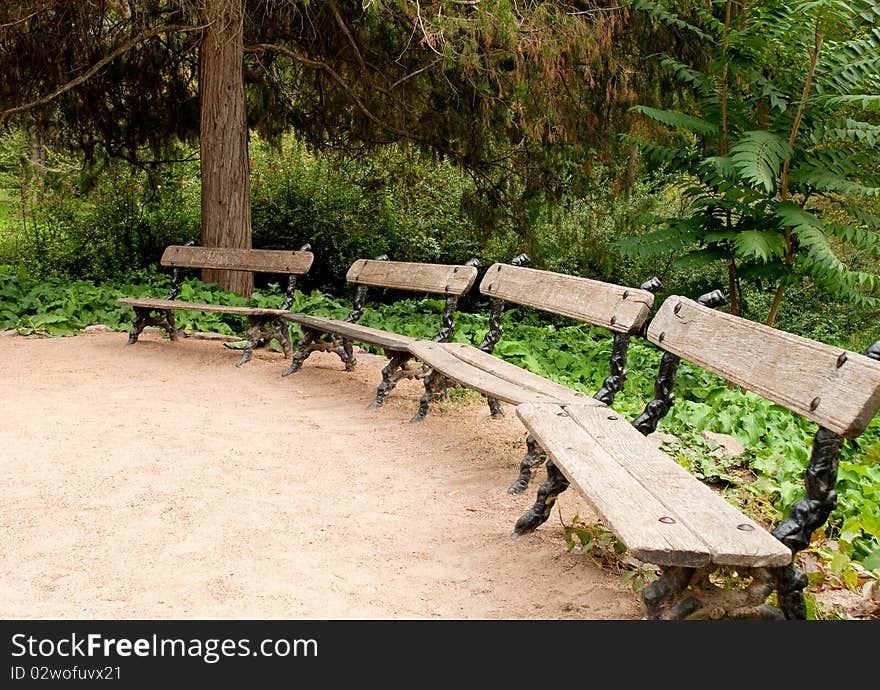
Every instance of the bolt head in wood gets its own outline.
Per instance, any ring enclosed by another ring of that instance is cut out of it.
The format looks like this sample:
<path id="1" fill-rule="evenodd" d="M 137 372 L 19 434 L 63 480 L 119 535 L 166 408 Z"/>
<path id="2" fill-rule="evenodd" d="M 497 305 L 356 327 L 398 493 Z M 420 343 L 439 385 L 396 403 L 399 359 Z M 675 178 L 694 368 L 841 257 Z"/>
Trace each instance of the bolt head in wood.
<path id="1" fill-rule="evenodd" d="M 819 397 L 816 397 L 811 401 L 810 406 L 810 411 L 815 411 L 818 407 L 821 401 Z"/>
<path id="2" fill-rule="evenodd" d="M 666 524 L 675 524 L 676 522 L 674 518 L 668 516 L 664 516 L 660 518 L 659 519 L 660 522 Z"/>
<path id="3" fill-rule="evenodd" d="M 750 524 L 744 523 L 742 524 L 737 525 L 737 529 L 741 531 L 754 531 L 754 526 Z"/>
<path id="4" fill-rule="evenodd" d="M 841 353 L 841 354 L 837 359 L 836 365 L 838 369 L 839 368 L 847 361 L 847 354 L 845 353 Z"/>
<path id="5" fill-rule="evenodd" d="M 681 311 L 682 305 L 683 304 L 679 303 L 675 305 L 673 311 L 676 316 Z"/>

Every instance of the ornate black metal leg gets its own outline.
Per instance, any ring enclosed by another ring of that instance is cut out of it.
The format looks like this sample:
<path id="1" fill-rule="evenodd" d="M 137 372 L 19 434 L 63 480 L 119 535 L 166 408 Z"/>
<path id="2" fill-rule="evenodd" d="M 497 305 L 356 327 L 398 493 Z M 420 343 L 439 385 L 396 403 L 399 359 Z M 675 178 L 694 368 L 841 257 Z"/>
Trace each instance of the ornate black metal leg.
<path id="1" fill-rule="evenodd" d="M 170 310 L 165 310 L 163 314 L 162 325 L 167 332 L 171 340 L 177 340 L 178 338 L 177 330 L 175 324 L 174 312 Z"/>
<path id="2" fill-rule="evenodd" d="M 135 317 L 128 338 L 127 344 L 134 344 L 147 324 L 150 313 L 149 309 L 134 307 Z"/>
<path id="3" fill-rule="evenodd" d="M 601 388 L 593 397 L 607 405 L 612 405 L 615 396 L 623 387 L 627 377 L 626 364 L 628 347 L 630 339 L 629 334 L 614 333 L 612 355 L 610 361 L 610 375 L 606 377 Z"/>
<path id="4" fill-rule="evenodd" d="M 381 407 L 384 403 L 386 395 L 394 388 L 402 376 L 395 376 L 398 372 L 402 372 L 406 363 L 413 357 L 408 353 L 399 352 L 392 354 L 389 362 L 382 370 L 382 381 L 378 387 L 375 400 L 369 405 L 369 409 L 375 409 Z"/>
<path id="5" fill-rule="evenodd" d="M 352 371 L 357 363 L 357 360 L 353 353 L 352 341 L 346 339 L 342 339 L 341 346 L 341 352 L 338 348 L 336 352 L 338 353 L 344 364 L 345 371 Z"/>
<path id="6" fill-rule="evenodd" d="M 304 328 L 304 334 L 303 338 L 299 340 L 297 352 L 293 355 L 291 364 L 282 374 L 282 376 L 287 376 L 298 371 L 304 362 L 314 350 L 313 346 L 320 337 L 320 332 Z"/>
<path id="7" fill-rule="evenodd" d="M 487 397 L 487 401 L 490 411 L 492 417 L 495 418 L 504 417 L 505 415 L 501 401 L 495 398 Z"/>
<path id="8" fill-rule="evenodd" d="M 263 334 L 263 325 L 261 321 L 252 318 L 250 327 L 247 334 L 247 341 L 241 358 L 235 367 L 240 367 L 251 360 L 253 348 L 258 345 L 262 338 Z"/>
<path id="9" fill-rule="evenodd" d="M 642 598 L 646 608 L 646 619 L 659 620 L 664 617 L 668 606 L 686 589 L 696 570 L 692 568 L 674 566 L 665 568 L 663 573 L 659 579 L 645 586 L 642 592 Z M 695 599 L 689 599 L 679 604 L 676 612 L 679 618 L 685 617 L 699 608 L 699 602 Z"/>
<path id="10" fill-rule="evenodd" d="M 439 372 L 435 370 L 431 370 L 424 378 L 424 384 L 425 392 L 420 400 L 420 406 L 418 412 L 412 417 L 411 422 L 415 422 L 422 421 L 426 416 L 431 402 L 441 396 L 448 387 L 448 380 Z"/>
<path id="11" fill-rule="evenodd" d="M 136 342 L 140 334 L 146 326 L 158 326 L 164 329 L 172 340 L 178 340 L 177 332 L 175 327 L 174 314 L 172 310 L 161 310 L 157 313 L 153 309 L 141 307 L 134 307 L 136 317 L 132 326 L 127 344 L 132 344 Z"/>
<path id="12" fill-rule="evenodd" d="M 533 435 L 529 434 L 526 439 L 527 449 L 527 453 L 521 462 L 519 478 L 508 488 L 508 494 L 518 494 L 525 490 L 533 477 L 532 469 L 538 467 L 546 461 L 547 457 L 545 451 L 540 447 Z"/>
<path id="13" fill-rule="evenodd" d="M 289 325 L 284 321 L 279 321 L 277 328 L 277 338 L 282 348 L 284 356 L 289 358 L 292 357 L 292 346 L 289 333 Z"/>
<path id="14" fill-rule="evenodd" d="M 824 524 L 837 503 L 837 495 L 834 487 L 836 482 L 839 457 L 844 438 L 820 426 L 814 438 L 810 462 L 805 478 L 806 496 L 798 500 L 792 507 L 788 517 L 773 530 L 772 534 L 792 550 L 793 556 L 808 546 L 813 532 Z M 774 572 L 780 608 L 788 619 L 804 619 L 807 613 L 802 593 L 807 584 L 807 577 L 792 564 Z"/>
<path id="15" fill-rule="evenodd" d="M 532 508 L 523 515 L 517 522 L 511 538 L 515 539 L 536 529 L 548 519 L 559 494 L 568 488 L 569 482 L 552 461 L 547 460 L 547 479 L 538 490 L 536 501 Z"/>

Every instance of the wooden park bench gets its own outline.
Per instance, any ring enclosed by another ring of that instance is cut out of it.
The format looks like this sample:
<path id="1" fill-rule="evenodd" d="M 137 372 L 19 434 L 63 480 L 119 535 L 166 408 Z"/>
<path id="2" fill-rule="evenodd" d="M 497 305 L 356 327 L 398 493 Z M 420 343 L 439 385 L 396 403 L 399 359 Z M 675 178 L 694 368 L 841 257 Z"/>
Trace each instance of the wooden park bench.
<path id="1" fill-rule="evenodd" d="M 462 265 L 454 265 L 389 261 L 385 255 L 376 259 L 359 259 L 352 264 L 346 275 L 347 281 L 357 286 L 352 309 L 344 320 L 293 313 L 283 315 L 283 319 L 301 326 L 303 336 L 284 376 L 297 372 L 308 357 L 315 351 L 328 351 L 336 353 L 342 361 L 346 371 L 352 370 L 358 361 L 353 353 L 353 342 L 365 343 L 382 349 L 388 359 L 371 408 L 382 407 L 388 393 L 404 378 L 422 378 L 425 372 L 420 368 L 412 366 L 412 355 L 407 348 L 416 341 L 414 337 L 357 324 L 364 311 L 368 287 L 374 287 L 445 296 L 445 307 L 438 332 L 433 341 L 443 342 L 451 338 L 454 332 L 454 320 L 459 298 L 471 288 L 476 279 L 478 262 L 474 259 Z"/>
<path id="2" fill-rule="evenodd" d="M 424 379 L 425 393 L 413 421 L 424 419 L 431 402 L 441 396 L 451 383 L 475 390 L 486 396 L 492 416 L 502 414 L 501 401 L 517 406 L 526 403 L 562 404 L 577 403 L 605 408 L 623 386 L 626 378 L 626 356 L 631 335 L 640 331 L 647 319 L 657 290 L 662 286 L 655 277 L 637 289 L 523 266 L 529 257 L 522 255 L 509 264 L 497 263 L 489 268 L 480 284 L 480 292 L 492 299 L 490 328 L 481 344 L 476 347 L 462 343 L 448 343 L 413 340 L 408 345 L 409 353 L 432 369 Z M 502 313 L 508 301 L 608 329 L 614 334 L 609 374 L 593 398 L 498 358 L 491 353 L 502 335 Z M 507 490 L 518 494 L 528 486 L 534 469 L 547 459 L 531 434 L 527 439 L 527 452 L 521 463 L 519 477 Z"/>
<path id="3" fill-rule="evenodd" d="M 127 344 L 134 344 L 146 326 L 158 326 L 164 329 L 172 341 L 178 339 L 178 331 L 175 326 L 174 312 L 179 310 L 229 314 L 247 318 L 249 323 L 246 346 L 236 366 L 241 366 L 251 359 L 253 348 L 262 342 L 277 338 L 288 358 L 292 352 L 287 323 L 281 320 L 293 304 L 297 278 L 309 271 L 314 257 L 307 243 L 299 251 L 219 248 L 187 245 L 173 245 L 166 248 L 160 260 L 161 265 L 173 267 L 172 288 L 167 298 L 123 298 L 116 300 L 119 304 L 132 307 L 136 313 Z M 287 275 L 286 298 L 279 309 L 199 303 L 178 300 L 184 268 L 259 272 Z"/>
<path id="4" fill-rule="evenodd" d="M 794 554 L 808 546 L 812 532 L 824 524 L 836 504 L 835 486 L 838 458 L 844 439 L 860 436 L 880 406 L 880 342 L 873 344 L 866 357 L 711 309 L 724 300 L 718 291 L 695 301 L 677 295 L 667 298 L 647 329 L 647 338 L 664 351 L 655 383 L 654 398 L 632 424 L 605 406 L 574 401 L 529 401 L 517 407 L 517 414 L 548 456 L 548 481 L 539 488 L 536 504 L 517 522 L 514 537 L 531 531 L 546 520 L 558 495 L 573 483 L 608 527 L 636 558 L 662 567 L 662 576 L 642 590 L 647 619 L 742 617 L 805 619 L 804 591 L 808 578 L 793 565 Z M 682 358 L 819 424 L 805 481 L 806 496 L 795 503 L 788 517 L 769 531 L 750 519 L 645 438 L 674 404 L 674 378 Z M 729 590 L 710 582 L 710 576 L 722 566 L 733 570 L 745 587 Z M 765 601 L 775 591 L 778 606 L 770 606 Z"/>

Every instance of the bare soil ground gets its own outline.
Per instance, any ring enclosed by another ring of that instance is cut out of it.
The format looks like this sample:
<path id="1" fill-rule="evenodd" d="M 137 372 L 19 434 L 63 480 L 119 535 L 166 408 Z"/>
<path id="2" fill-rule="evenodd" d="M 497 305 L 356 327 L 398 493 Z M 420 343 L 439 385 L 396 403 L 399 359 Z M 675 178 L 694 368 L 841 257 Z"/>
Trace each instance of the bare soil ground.
<path id="1" fill-rule="evenodd" d="M 533 534 L 512 542 L 513 522 L 534 502 L 534 488 L 517 497 L 506 494 L 524 450 L 524 429 L 511 409 L 503 420 L 492 420 L 481 398 L 468 395 L 436 407 L 424 423 L 409 424 L 422 390 L 420 382 L 403 381 L 380 410 L 369 411 L 384 359 L 363 353 L 354 372 L 346 373 L 334 354 L 315 353 L 298 374 L 282 379 L 288 360 L 269 349 L 256 350 L 252 363 L 236 369 L 239 354 L 214 341 L 187 339 L 174 342 L 146 333 L 135 346 L 125 346 L 126 334 L 111 332 L 50 339 L 0 337 L 0 478 L 0 618 L 125 619 L 637 619 L 641 613 L 637 597 L 617 575 L 566 551 L 559 516 Z M 575 490 L 560 497 L 561 519 L 591 514 Z"/>

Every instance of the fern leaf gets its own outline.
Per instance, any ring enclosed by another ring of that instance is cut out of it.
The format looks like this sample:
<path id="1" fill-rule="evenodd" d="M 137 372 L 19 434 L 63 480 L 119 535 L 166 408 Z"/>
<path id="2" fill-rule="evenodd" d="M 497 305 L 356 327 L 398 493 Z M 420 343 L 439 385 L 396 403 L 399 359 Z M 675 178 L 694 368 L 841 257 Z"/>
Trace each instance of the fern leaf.
<path id="1" fill-rule="evenodd" d="M 841 140 L 846 141 L 861 141 L 872 147 L 875 146 L 880 138 L 880 125 L 847 118 L 836 120 L 820 134 L 819 141 L 826 142 Z"/>
<path id="2" fill-rule="evenodd" d="M 867 110 L 880 110 L 880 94 L 851 94 L 847 95 L 836 96 L 827 98 L 826 102 L 831 105 L 856 105 Z"/>
<path id="3" fill-rule="evenodd" d="M 798 180 L 807 184 L 819 192 L 843 194 L 849 196 L 856 196 L 873 197 L 880 196 L 880 187 L 868 186 L 854 182 L 830 171 L 813 170 L 809 175 L 798 176 Z"/>
<path id="4" fill-rule="evenodd" d="M 698 27 L 683 20 L 677 15 L 670 13 L 658 4 L 647 0 L 635 0 L 633 7 L 637 10 L 644 12 L 649 15 L 654 19 L 673 28 L 690 31 L 700 39 L 706 41 L 711 41 L 712 37 L 707 34 Z"/>
<path id="5" fill-rule="evenodd" d="M 777 232 L 768 232 L 756 230 L 745 230 L 737 233 L 734 242 L 737 257 L 747 260 L 754 259 L 766 263 L 776 259 L 784 258 L 786 248 L 784 238 Z"/>
<path id="6" fill-rule="evenodd" d="M 668 227 L 653 231 L 643 235 L 621 238 L 614 243 L 623 256 L 632 257 L 642 257 L 661 256 L 673 252 L 680 252 L 689 244 L 693 244 L 698 238 L 694 228 L 687 222 L 679 222 L 676 226 Z"/>
<path id="7" fill-rule="evenodd" d="M 641 105 L 637 105 L 630 108 L 630 112 L 637 112 L 670 127 L 682 129 L 701 135 L 709 135 L 716 134 L 718 130 L 716 125 L 698 117 L 675 111 L 663 110 Z"/>
<path id="8" fill-rule="evenodd" d="M 754 184 L 761 185 L 768 194 L 773 193 L 776 187 L 776 182 L 785 161 L 789 160 L 793 151 L 786 141 L 779 136 L 763 130 L 746 132 L 743 136 L 731 149 L 731 160 L 744 179 Z"/>

